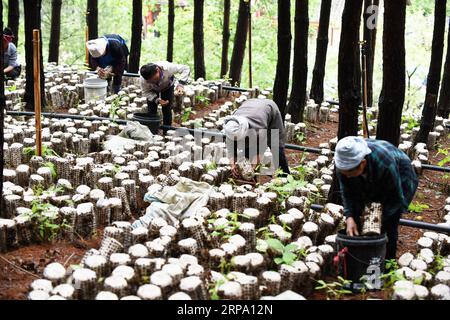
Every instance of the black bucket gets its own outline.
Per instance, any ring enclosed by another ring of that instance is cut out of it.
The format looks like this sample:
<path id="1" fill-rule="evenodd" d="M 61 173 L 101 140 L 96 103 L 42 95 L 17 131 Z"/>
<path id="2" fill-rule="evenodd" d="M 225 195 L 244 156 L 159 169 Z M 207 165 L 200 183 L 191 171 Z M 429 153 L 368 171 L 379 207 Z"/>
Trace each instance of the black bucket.
<path id="1" fill-rule="evenodd" d="M 133 121 L 137 121 L 141 124 L 147 126 L 153 134 L 157 134 L 161 124 L 161 120 L 159 116 L 157 115 L 151 115 L 147 113 L 134 113 L 132 119 Z"/>
<path id="2" fill-rule="evenodd" d="M 380 289 L 381 285 L 380 277 L 384 272 L 385 259 L 387 238 L 386 234 L 371 236 L 348 236 L 344 229 L 338 232 L 336 239 L 338 253 L 334 259 L 334 263 L 338 268 L 338 274 L 342 277 L 351 281 L 351 289 L 357 291 L 364 287 L 364 282 L 371 285 L 369 288 L 376 289 Z"/>

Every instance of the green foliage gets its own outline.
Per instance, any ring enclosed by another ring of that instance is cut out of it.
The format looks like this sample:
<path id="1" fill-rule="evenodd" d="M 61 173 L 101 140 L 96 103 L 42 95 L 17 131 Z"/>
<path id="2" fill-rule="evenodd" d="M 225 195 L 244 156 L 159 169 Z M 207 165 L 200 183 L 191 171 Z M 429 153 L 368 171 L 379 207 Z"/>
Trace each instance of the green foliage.
<path id="1" fill-rule="evenodd" d="M 444 269 L 445 265 L 445 257 L 444 257 L 442 255 L 438 255 L 434 256 L 434 259 L 430 267 L 429 265 L 428 272 L 434 276 L 436 274 Z"/>
<path id="2" fill-rule="evenodd" d="M 307 181 L 305 181 L 300 175 L 299 179 L 295 179 L 293 175 L 288 175 L 287 178 L 287 183 L 283 183 L 281 179 L 279 178 L 274 179 L 273 181 L 268 184 L 268 190 L 274 192 L 276 192 L 279 196 L 278 200 L 281 202 L 285 201 L 285 199 L 292 195 L 295 190 L 300 187 L 303 187 L 307 185 Z"/>
<path id="3" fill-rule="evenodd" d="M 417 201 L 414 202 L 416 203 L 412 202 L 411 202 L 408 208 L 408 211 L 415 213 L 421 213 L 423 210 L 428 209 L 429 209 L 429 206 L 425 204 L 423 204 Z"/>
<path id="4" fill-rule="evenodd" d="M 195 97 L 195 101 L 196 101 L 198 106 L 203 107 L 207 106 L 209 104 L 210 100 L 210 99 L 202 95 L 196 95 Z"/>
<path id="5" fill-rule="evenodd" d="M 12 92 L 12 91 L 16 91 L 17 90 L 17 86 L 14 84 L 15 85 L 5 87 L 6 90 Z"/>
<path id="6" fill-rule="evenodd" d="M 412 116 L 403 116 L 402 119 L 402 123 L 407 123 L 407 126 L 405 130 L 407 132 L 412 132 L 412 130 L 413 128 L 418 126 L 419 124 L 417 120 Z"/>
<path id="7" fill-rule="evenodd" d="M 38 229 L 38 233 L 40 240 L 45 242 L 52 241 L 56 238 L 61 228 L 68 228 L 69 226 L 65 219 L 60 225 L 58 222 L 58 209 L 54 206 L 48 203 L 44 203 L 39 199 L 37 199 L 32 201 L 31 213 L 28 214 L 31 221 L 37 225 Z"/>
<path id="8" fill-rule="evenodd" d="M 51 173 L 53 179 L 56 179 L 57 177 L 57 173 L 55 164 L 51 162 L 46 162 L 44 165 L 44 167 L 46 167 L 50 169 Z"/>
<path id="9" fill-rule="evenodd" d="M 330 282 L 328 283 L 323 280 L 317 280 L 318 286 L 315 287 L 315 290 L 325 290 L 325 291 L 327 295 L 327 299 L 335 299 L 339 300 L 342 296 L 348 294 L 352 294 L 352 291 L 343 288 L 346 286 L 351 284 L 351 281 L 343 278 L 339 276 L 337 281 Z"/>
<path id="10" fill-rule="evenodd" d="M 390 259 L 392 260 L 386 260 L 385 265 L 385 273 L 380 277 L 381 279 L 384 283 L 384 288 L 391 288 L 395 283 L 396 282 L 400 280 L 405 280 L 404 276 L 395 272 L 399 269 L 399 265 L 395 259 Z"/>
<path id="11" fill-rule="evenodd" d="M 302 143 L 305 141 L 305 136 L 303 132 L 297 132 L 295 135 L 295 140 L 296 142 L 301 144 Z"/>
<path id="12" fill-rule="evenodd" d="M 48 156 L 53 156 L 60 157 L 54 150 L 45 145 L 42 145 L 42 155 L 43 157 Z M 24 147 L 22 153 L 23 151 L 23 154 L 29 157 L 31 157 L 35 155 L 37 155 L 37 151 L 36 147 Z"/>
<path id="13" fill-rule="evenodd" d="M 196 113 L 193 109 L 192 107 L 187 107 L 183 109 L 183 112 L 181 116 L 181 122 L 185 122 L 188 121 L 191 115 L 195 115 Z"/>
<path id="14" fill-rule="evenodd" d="M 257 250 L 263 252 L 267 252 L 271 253 L 274 257 L 274 262 L 278 265 L 284 264 L 291 265 L 301 257 L 306 255 L 304 251 L 299 249 L 299 247 L 295 244 L 289 244 L 285 246 L 280 240 L 273 238 L 268 238 L 264 240 L 265 245 L 260 241 L 257 246 Z"/>
<path id="15" fill-rule="evenodd" d="M 214 161 L 213 160 L 210 164 L 206 165 L 206 171 L 215 170 L 217 169 L 217 163 Z"/>
<path id="16" fill-rule="evenodd" d="M 444 149 L 440 148 L 438 150 L 438 154 L 441 154 L 445 156 L 442 160 L 438 162 L 438 166 L 444 167 L 447 163 L 450 163 L 450 149 L 448 148 Z"/>

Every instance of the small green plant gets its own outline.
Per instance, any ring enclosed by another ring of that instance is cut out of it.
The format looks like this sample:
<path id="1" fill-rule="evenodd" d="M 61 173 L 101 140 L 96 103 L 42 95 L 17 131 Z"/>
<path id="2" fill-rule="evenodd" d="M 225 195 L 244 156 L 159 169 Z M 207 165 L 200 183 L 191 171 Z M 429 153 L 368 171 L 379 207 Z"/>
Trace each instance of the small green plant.
<path id="1" fill-rule="evenodd" d="M 195 115 L 196 113 L 193 109 L 192 107 L 188 107 L 183 109 L 183 114 L 181 116 L 181 121 L 184 122 L 188 121 L 191 115 Z"/>
<path id="2" fill-rule="evenodd" d="M 57 173 L 55 164 L 51 162 L 46 162 L 44 165 L 44 167 L 46 167 L 50 169 L 51 173 L 53 179 L 56 179 L 57 177 Z"/>
<path id="3" fill-rule="evenodd" d="M 118 116 L 118 114 L 117 113 L 120 107 L 121 96 L 117 96 L 111 103 L 111 105 L 109 109 L 109 117 L 113 119 L 113 122 Z"/>
<path id="4" fill-rule="evenodd" d="M 411 203 L 408 208 L 408 211 L 415 213 L 420 213 L 424 211 L 422 210 L 429 209 L 429 206 L 425 204 L 423 204 L 417 201 L 414 202 L 416 203 L 412 202 Z"/>
<path id="5" fill-rule="evenodd" d="M 352 294 L 352 291 L 345 289 L 345 287 L 351 284 L 351 281 L 343 278 L 339 276 L 337 281 L 330 282 L 328 283 L 323 280 L 318 280 L 317 282 L 319 285 L 315 287 L 315 290 L 325 290 L 327 297 L 328 300 L 333 299 L 337 299 L 337 300 L 341 299 L 342 296 L 346 294 Z"/>
<path id="6" fill-rule="evenodd" d="M 305 141 L 305 136 L 303 132 L 297 132 L 295 135 L 295 140 L 297 143 L 301 143 Z"/>
<path id="7" fill-rule="evenodd" d="M 14 85 L 6 87 L 7 90 L 11 92 L 14 91 L 18 90 L 17 89 L 17 87 L 14 83 Z"/>
<path id="8" fill-rule="evenodd" d="M 206 171 L 215 170 L 217 169 L 217 163 L 214 161 L 210 163 L 211 164 L 206 165 Z"/>
<path id="9" fill-rule="evenodd" d="M 210 295 L 210 299 L 213 300 L 219 300 L 220 298 L 218 294 L 218 290 L 221 285 L 227 282 L 227 280 L 223 279 L 221 279 L 211 284 L 209 291 Z"/>
<path id="10" fill-rule="evenodd" d="M 307 185 L 307 181 L 303 180 L 303 177 L 299 177 L 299 179 L 295 179 L 293 175 L 288 175 L 287 178 L 287 183 L 283 183 L 279 178 L 274 179 L 271 183 L 268 184 L 268 190 L 271 191 L 276 192 L 279 196 L 278 200 L 283 203 L 288 197 L 292 195 L 295 190 L 300 187 L 304 187 Z"/>
<path id="11" fill-rule="evenodd" d="M 197 101 L 199 106 L 201 107 L 205 107 L 210 101 L 210 99 L 202 95 L 196 95 L 195 98 L 196 102 Z"/>
<path id="12" fill-rule="evenodd" d="M 434 276 L 434 275 L 443 270 L 445 266 L 445 261 L 444 263 L 445 258 L 441 255 L 437 255 L 435 256 L 433 261 L 429 267 L 428 272 Z"/>
<path id="13" fill-rule="evenodd" d="M 29 213 L 30 219 L 32 222 L 36 223 L 40 240 L 45 242 L 49 241 L 53 241 L 57 236 L 61 228 L 66 228 L 70 227 L 65 220 L 60 224 L 58 222 L 58 212 L 56 207 L 48 203 L 44 203 L 39 199 L 37 199 L 32 202 L 31 213 Z"/>
<path id="14" fill-rule="evenodd" d="M 384 288 L 391 288 L 395 283 L 396 282 L 400 280 L 405 280 L 405 279 L 403 275 L 398 273 L 397 270 L 399 269 L 399 265 L 395 259 L 389 259 L 391 260 L 386 260 L 385 265 L 385 273 L 380 277 L 384 284 L 383 283 Z"/>
<path id="15" fill-rule="evenodd" d="M 405 123 L 406 121 L 407 125 L 407 126 L 405 130 L 407 132 L 412 132 L 412 129 L 418 126 L 419 124 L 417 120 L 414 117 L 410 116 L 403 116 L 402 118 L 402 122 Z"/>
<path id="16" fill-rule="evenodd" d="M 45 145 L 42 145 L 42 156 L 53 156 L 60 157 L 54 150 Z M 22 153 L 23 151 L 23 154 L 29 157 L 36 155 L 37 149 L 36 151 L 36 147 L 24 147 Z"/>
<path id="17" fill-rule="evenodd" d="M 298 246 L 294 244 L 289 244 L 285 246 L 280 240 L 273 238 L 268 238 L 264 240 L 266 244 L 265 249 L 263 244 L 259 244 L 258 249 L 263 252 L 268 251 L 274 256 L 274 260 L 275 264 L 279 265 L 284 264 L 291 265 L 301 257 L 307 254 L 302 250 L 300 250 Z"/>
<path id="18" fill-rule="evenodd" d="M 438 162 L 438 166 L 442 167 L 446 165 L 448 163 L 450 163 L 450 149 L 445 149 L 439 148 L 437 154 L 441 154 L 445 156 L 445 158 Z"/>

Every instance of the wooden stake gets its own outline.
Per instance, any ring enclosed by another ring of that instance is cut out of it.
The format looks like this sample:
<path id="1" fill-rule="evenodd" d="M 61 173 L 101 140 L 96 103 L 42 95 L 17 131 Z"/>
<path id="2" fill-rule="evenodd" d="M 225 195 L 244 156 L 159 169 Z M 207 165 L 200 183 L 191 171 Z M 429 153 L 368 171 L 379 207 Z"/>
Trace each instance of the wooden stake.
<path id="1" fill-rule="evenodd" d="M 362 84 L 363 106 L 363 121 L 362 125 L 363 129 L 363 134 L 364 138 L 370 138 L 369 135 L 368 125 L 367 118 L 368 96 L 367 93 L 367 42 L 365 41 L 361 41 L 360 43 L 361 47 L 361 51 L 362 57 L 361 55 L 362 73 Z"/>
<path id="2" fill-rule="evenodd" d="M 36 139 L 36 155 L 42 156 L 42 137 L 41 114 L 41 85 L 40 68 L 41 64 L 40 63 L 41 59 L 40 52 L 40 29 L 33 29 L 33 53 L 34 75 L 34 97 L 35 117 Z"/>
<path id="3" fill-rule="evenodd" d="M 252 85 L 252 37 L 251 10 L 251 1 L 248 1 L 249 10 L 248 23 L 248 31 L 249 51 L 249 88 L 250 88 L 254 87 Z"/>
<path id="4" fill-rule="evenodd" d="M 89 27 L 90 26 L 86 25 L 85 30 L 85 62 L 86 66 L 89 66 L 89 52 L 87 47 L 86 44 L 89 40 Z"/>

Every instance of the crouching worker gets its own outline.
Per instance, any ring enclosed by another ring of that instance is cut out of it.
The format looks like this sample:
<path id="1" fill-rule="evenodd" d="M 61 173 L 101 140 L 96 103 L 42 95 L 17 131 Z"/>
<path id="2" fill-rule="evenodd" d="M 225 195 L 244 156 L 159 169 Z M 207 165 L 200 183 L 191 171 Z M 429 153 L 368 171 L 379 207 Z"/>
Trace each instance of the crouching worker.
<path id="1" fill-rule="evenodd" d="M 100 78 L 109 80 L 113 77 L 113 92 L 118 93 L 121 87 L 122 79 L 125 69 L 127 68 L 129 51 L 125 41 L 120 35 L 112 34 L 108 34 L 100 38 L 88 41 L 86 44 L 89 52 L 92 58 L 91 61 L 92 67 L 97 71 Z"/>
<path id="2" fill-rule="evenodd" d="M 17 60 L 17 49 L 13 42 L 14 36 L 13 32 L 8 28 L 3 29 L 3 48 L 4 56 L 3 65 L 5 77 L 5 80 L 15 80 L 20 75 L 21 71 L 21 66 Z"/>
<path id="3" fill-rule="evenodd" d="M 285 152 L 285 132 L 282 117 L 279 109 L 274 101 L 267 99 L 249 99 L 242 104 L 233 114 L 224 120 L 223 130 L 226 136 L 226 144 L 232 167 L 232 172 L 235 177 L 239 177 L 239 170 L 236 159 L 244 158 L 250 161 L 254 168 L 261 163 L 261 157 L 269 146 L 272 154 L 273 165 L 278 164 L 285 174 L 290 173 Z M 274 145 L 272 139 L 277 142 Z M 277 137 L 272 135 L 278 135 L 278 140 Z"/>
<path id="4" fill-rule="evenodd" d="M 351 236 L 357 236 L 361 227 L 360 217 L 366 205 L 373 202 L 380 203 L 383 209 L 382 216 L 382 233 L 387 233 L 388 241 L 385 259 L 396 259 L 396 254 L 398 235 L 398 227 L 401 214 L 407 211 L 416 191 L 418 184 L 418 179 L 408 156 L 389 142 L 378 140 L 364 139 L 360 137 L 348 136 L 338 142 L 335 152 L 335 163 L 337 176 L 339 180 L 346 219 L 346 226 L 347 234 Z"/>
<path id="5" fill-rule="evenodd" d="M 172 107 L 174 99 L 174 90 L 183 90 L 183 86 L 187 83 L 190 73 L 190 69 L 188 66 L 180 64 L 176 64 L 165 61 L 158 62 L 147 64 L 141 67 L 140 71 L 141 79 L 140 77 L 141 88 L 145 97 L 147 98 L 148 112 L 150 116 L 158 114 L 157 113 L 158 104 L 161 104 L 163 116 L 163 125 L 172 126 Z M 175 74 L 179 76 L 177 80 Z"/>

